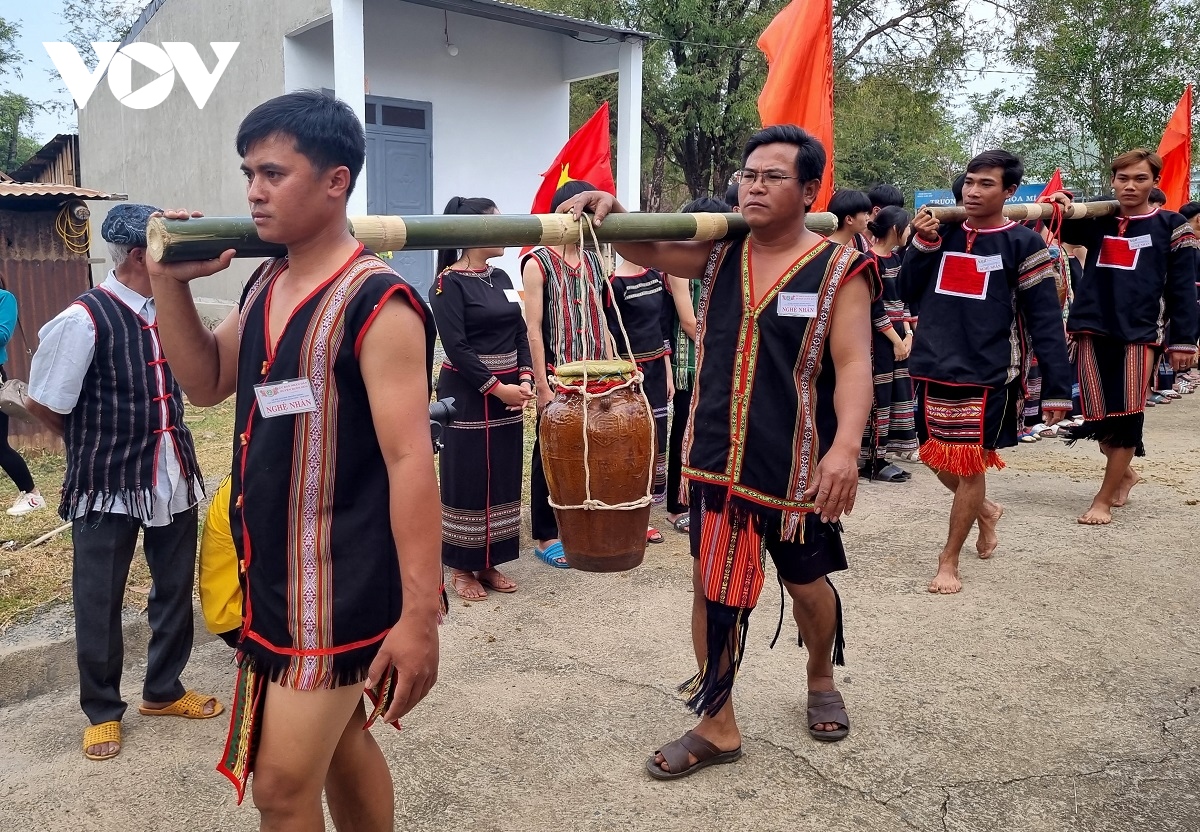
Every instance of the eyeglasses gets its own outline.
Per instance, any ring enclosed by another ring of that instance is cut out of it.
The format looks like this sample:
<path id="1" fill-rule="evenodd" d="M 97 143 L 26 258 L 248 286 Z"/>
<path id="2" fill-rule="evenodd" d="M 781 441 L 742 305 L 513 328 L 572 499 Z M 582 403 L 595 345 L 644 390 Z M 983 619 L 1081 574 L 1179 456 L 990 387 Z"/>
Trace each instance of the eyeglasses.
<path id="1" fill-rule="evenodd" d="M 800 178 L 795 176 L 789 176 L 776 171 L 761 172 L 750 169 L 740 169 L 733 174 L 734 181 L 742 185 L 752 185 L 761 180 L 767 187 L 779 187 L 784 181 Z"/>

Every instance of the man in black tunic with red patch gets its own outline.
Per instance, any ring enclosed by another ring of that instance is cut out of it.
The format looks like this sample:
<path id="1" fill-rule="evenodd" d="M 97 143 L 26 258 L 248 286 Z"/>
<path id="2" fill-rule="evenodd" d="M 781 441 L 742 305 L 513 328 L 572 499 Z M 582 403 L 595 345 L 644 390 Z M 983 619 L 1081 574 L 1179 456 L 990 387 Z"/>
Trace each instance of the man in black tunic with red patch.
<path id="1" fill-rule="evenodd" d="M 1072 430 L 1073 439 L 1096 439 L 1107 460 L 1103 481 L 1089 509 L 1079 517 L 1080 524 L 1101 525 L 1111 523 L 1111 508 L 1125 505 L 1131 489 L 1140 479 L 1130 464 L 1134 456 L 1144 456 L 1143 438 L 1144 410 L 1151 380 L 1164 347 L 1176 372 L 1186 371 L 1197 351 L 1196 257 L 1197 237 L 1183 215 L 1150 205 L 1149 198 L 1159 179 L 1163 161 L 1157 154 L 1137 148 L 1112 161 L 1113 187 L 1120 206 L 1120 215 L 1064 221 L 1062 231 L 1063 241 L 1087 248 L 1083 277 L 1077 285 L 1066 327 L 1077 345 L 1077 360 L 1084 424 Z M 1069 204 L 1065 193 L 1054 197 Z"/>
<path id="2" fill-rule="evenodd" d="M 738 174 L 740 207 L 751 234 L 714 244 L 695 242 L 618 244 L 618 251 L 629 260 L 702 283 L 698 320 L 697 376 L 684 452 L 683 476 L 690 481 L 691 545 L 694 558 L 692 632 L 699 672 L 682 687 L 700 725 L 661 748 L 645 762 L 648 773 L 658 779 L 677 779 L 708 765 L 733 762 L 741 756 L 741 735 L 733 712 L 732 689 L 745 644 L 749 615 L 763 586 L 765 553 L 770 553 L 794 606 L 795 621 L 809 652 L 807 722 L 813 739 L 835 742 L 849 734 L 849 718 L 833 678 L 833 664 L 842 664 L 841 605 L 828 575 L 847 568 L 838 519 L 854 506 L 860 438 L 872 402 L 869 302 L 880 286 L 873 261 L 848 247 L 827 241 L 804 228 L 804 218 L 817 194 L 826 156 L 821 144 L 798 127 L 781 124 L 751 136 Z M 597 224 L 612 210 L 624 211 L 608 194 L 592 191 L 562 206 L 575 214 L 594 209 Z"/>
<path id="3" fill-rule="evenodd" d="M 986 498 L 986 469 L 1004 467 L 996 450 L 1016 445 L 1019 407 L 1030 342 L 1043 372 L 1043 407 L 1047 424 L 1057 424 L 1071 407 L 1071 376 L 1055 279 L 1058 264 L 1037 232 L 1004 218 L 1003 206 L 1020 184 L 1024 168 L 1017 156 L 995 149 L 980 154 L 969 163 L 963 188 L 966 222 L 942 224 L 928 211 L 920 211 L 914 221 L 915 233 L 898 278 L 900 294 L 911 307 L 920 307 L 921 318 L 910 361 L 910 372 L 917 385 L 918 410 L 916 421 L 922 460 L 954 494 L 947 541 L 940 554 L 938 571 L 928 587 L 932 593 L 949 594 L 960 592 L 959 554 L 975 522 L 979 522 L 978 556 L 987 560 L 998 546 L 995 528 L 1004 508 Z"/>

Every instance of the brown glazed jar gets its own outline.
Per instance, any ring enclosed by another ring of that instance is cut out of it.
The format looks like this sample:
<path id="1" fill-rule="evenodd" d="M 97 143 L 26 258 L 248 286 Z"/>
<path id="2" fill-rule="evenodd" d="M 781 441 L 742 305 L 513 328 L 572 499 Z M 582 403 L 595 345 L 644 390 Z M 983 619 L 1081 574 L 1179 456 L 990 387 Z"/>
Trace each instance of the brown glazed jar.
<path id="1" fill-rule="evenodd" d="M 592 499 L 611 505 L 634 502 L 646 497 L 656 447 L 652 414 L 637 386 L 615 389 L 587 403 L 588 458 Z M 586 500 L 583 430 L 584 397 L 581 393 L 563 388 L 582 384 L 586 365 L 589 392 L 595 392 L 629 380 L 635 367 L 624 361 L 571 362 L 555 369 L 561 383 L 555 398 L 542 413 L 540 432 L 542 461 L 552 502 L 559 505 L 582 506 Z M 650 510 L 650 504 L 634 509 L 554 509 L 566 560 L 571 567 L 588 572 L 612 572 L 632 569 L 643 561 Z"/>

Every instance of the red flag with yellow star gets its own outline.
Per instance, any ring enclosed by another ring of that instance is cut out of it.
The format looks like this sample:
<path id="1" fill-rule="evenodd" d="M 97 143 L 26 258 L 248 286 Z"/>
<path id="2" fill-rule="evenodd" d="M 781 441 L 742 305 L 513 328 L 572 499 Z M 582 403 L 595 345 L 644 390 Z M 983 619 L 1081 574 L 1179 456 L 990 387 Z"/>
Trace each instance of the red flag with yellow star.
<path id="1" fill-rule="evenodd" d="M 566 182 L 574 180 L 583 180 L 602 190 L 615 195 L 615 182 L 612 172 L 611 157 L 609 106 L 605 101 L 592 117 L 586 122 L 570 137 L 543 176 L 543 182 L 536 194 L 531 211 L 532 215 L 549 213 L 554 193 Z"/>

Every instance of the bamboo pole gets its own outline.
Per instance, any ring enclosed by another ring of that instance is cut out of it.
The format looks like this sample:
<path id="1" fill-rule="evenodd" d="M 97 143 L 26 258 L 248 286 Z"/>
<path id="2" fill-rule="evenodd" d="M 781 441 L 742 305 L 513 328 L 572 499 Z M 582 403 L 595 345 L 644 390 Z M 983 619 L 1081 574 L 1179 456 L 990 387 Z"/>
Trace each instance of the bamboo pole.
<path id="1" fill-rule="evenodd" d="M 349 218 L 351 234 L 374 252 L 505 246 L 560 245 L 580 242 L 580 224 L 568 214 L 528 215 L 493 215 L 362 216 Z M 249 217 L 212 217 L 173 220 L 157 217 L 151 219 L 147 228 L 148 253 L 153 260 L 170 262 L 216 258 L 223 250 L 234 248 L 238 257 L 269 257 L 285 255 L 285 247 L 260 240 L 254 223 Z M 658 214 L 654 213 L 610 214 L 595 231 L 599 242 L 621 242 L 686 240 L 709 241 L 746 233 L 749 229 L 739 213 Z M 825 235 L 836 229 L 836 218 L 826 212 L 807 215 L 806 227 Z"/>
<path id="2" fill-rule="evenodd" d="M 1066 219 L 1073 219 L 1109 216 L 1119 212 L 1120 204 L 1116 201 L 1101 201 L 1099 202 L 1073 202 L 1070 207 L 1063 209 L 1062 216 Z M 1003 213 L 1006 218 L 1017 221 L 1026 221 L 1047 220 L 1053 218 L 1053 203 L 1028 203 L 1024 204 L 1005 205 Z M 958 222 L 964 221 L 967 216 L 964 208 L 955 206 L 927 206 L 920 210 L 926 210 L 943 223 Z"/>

